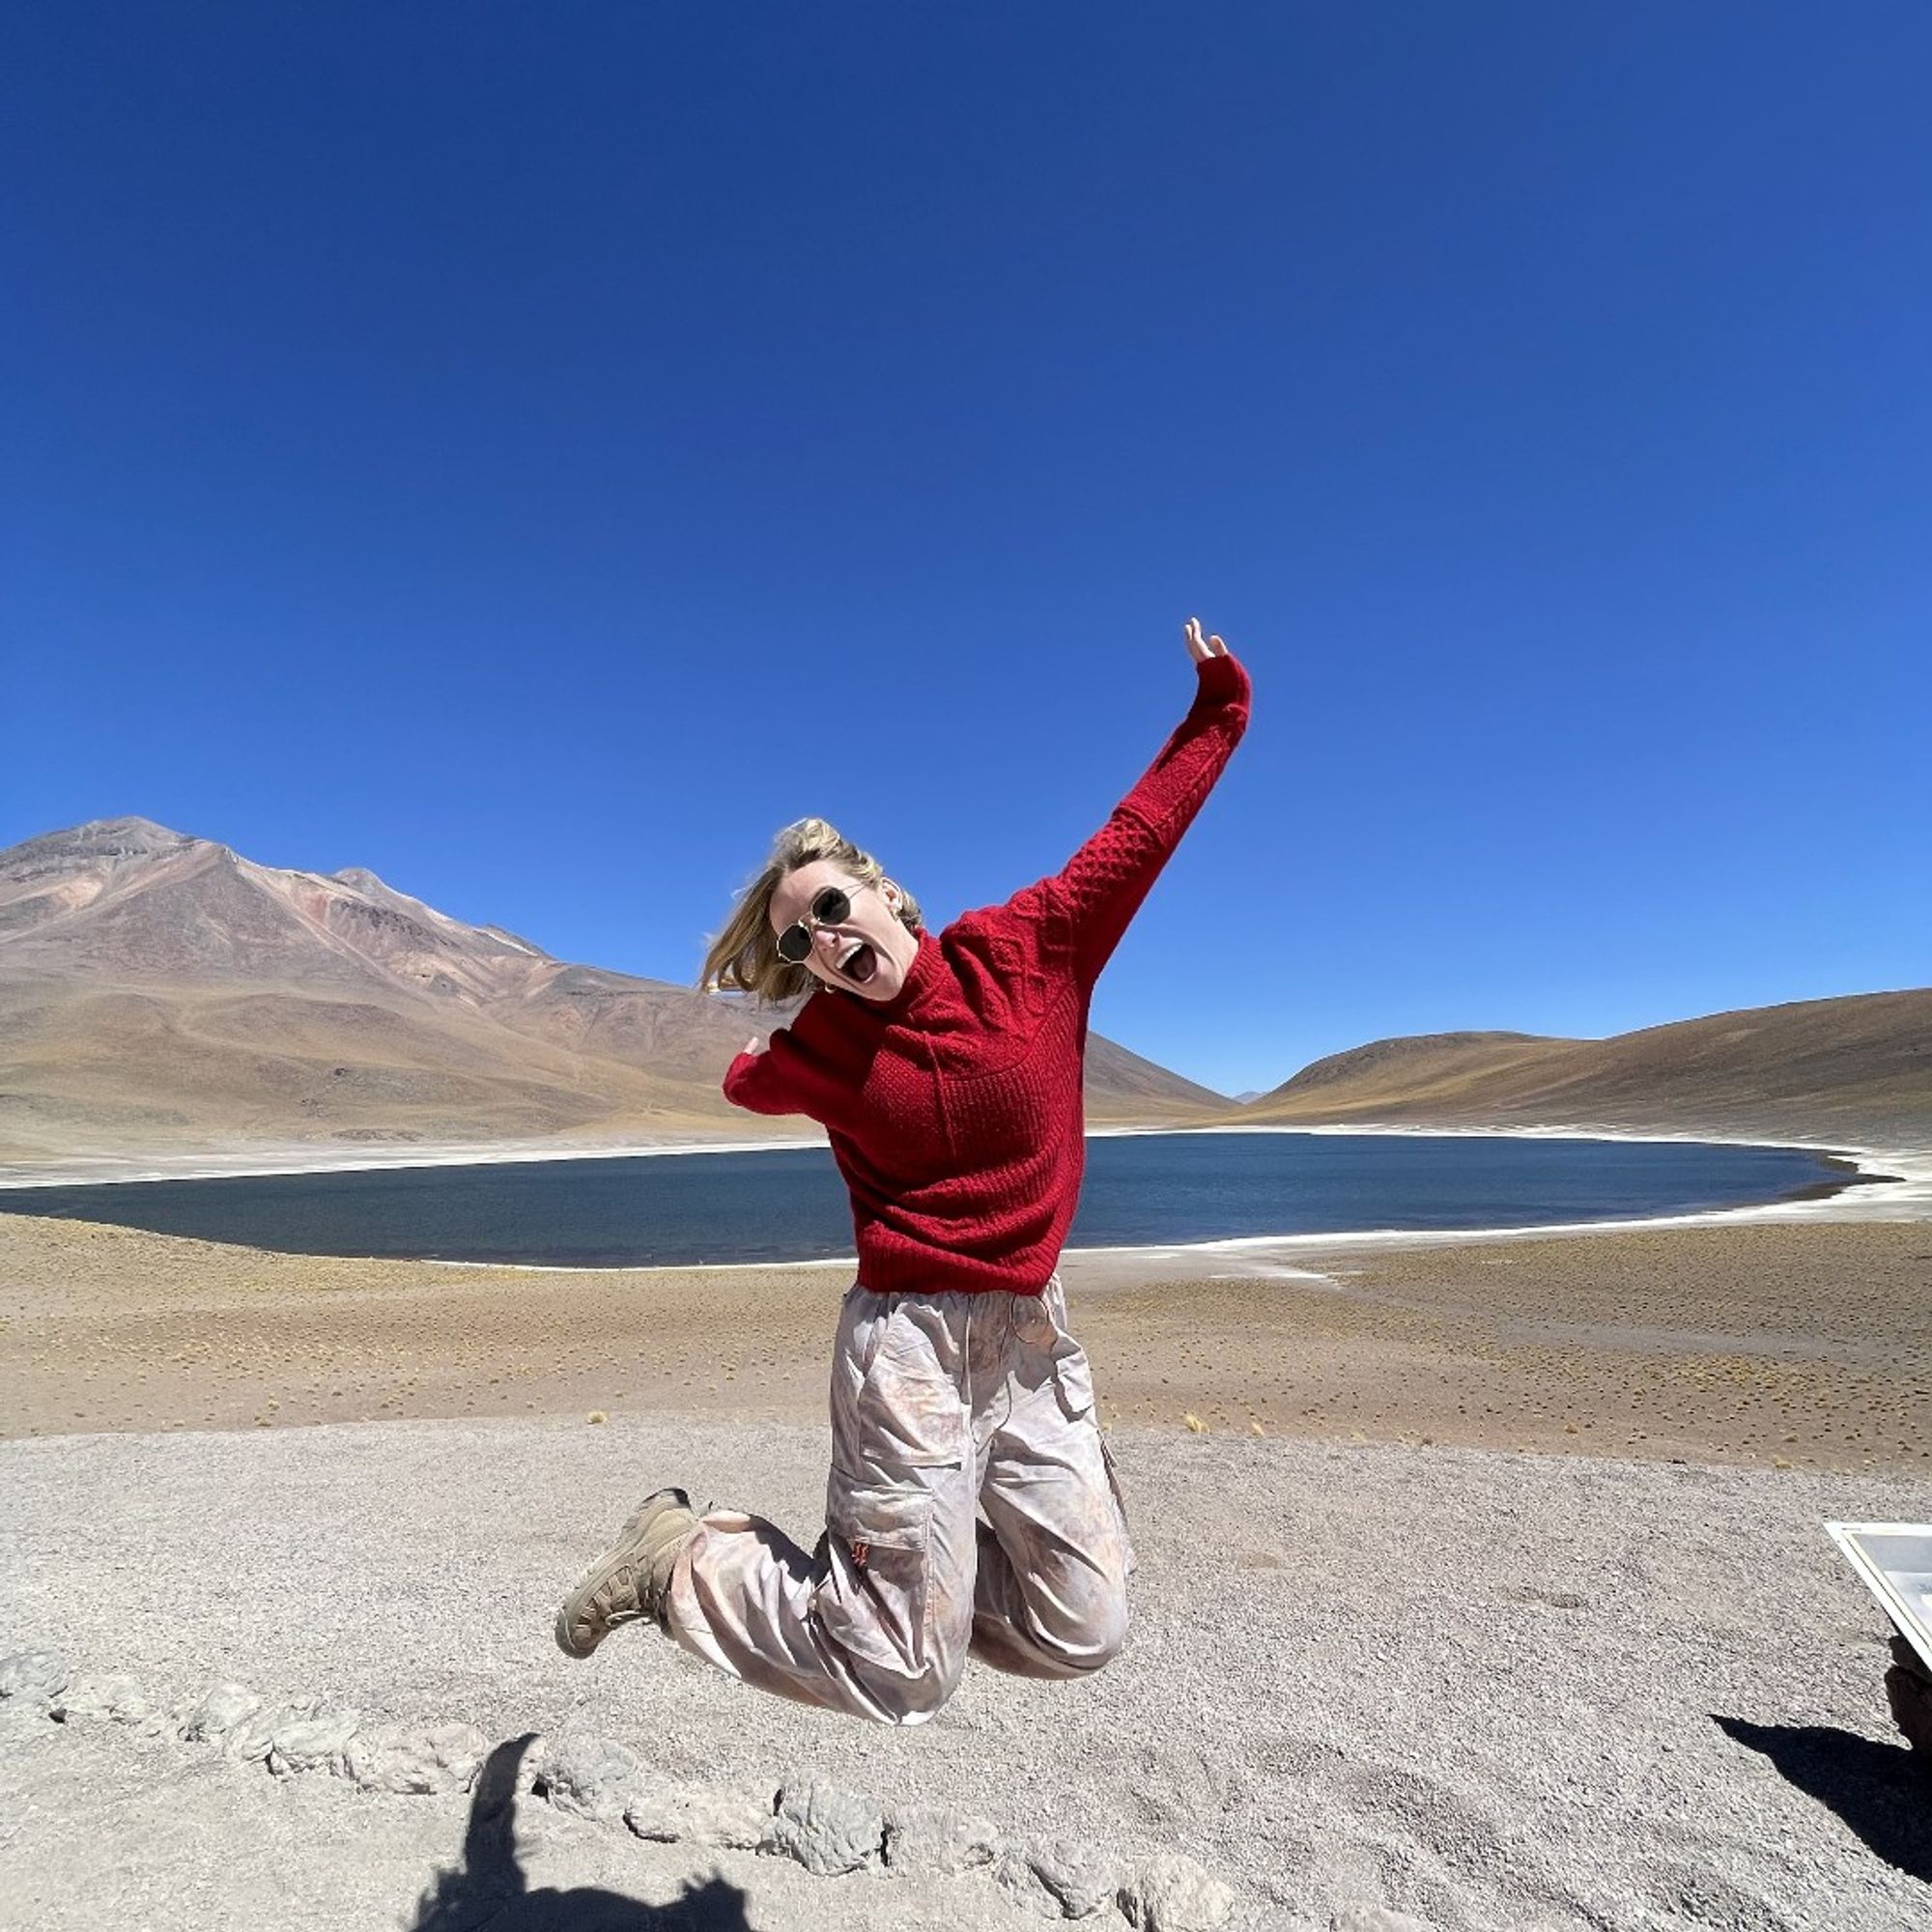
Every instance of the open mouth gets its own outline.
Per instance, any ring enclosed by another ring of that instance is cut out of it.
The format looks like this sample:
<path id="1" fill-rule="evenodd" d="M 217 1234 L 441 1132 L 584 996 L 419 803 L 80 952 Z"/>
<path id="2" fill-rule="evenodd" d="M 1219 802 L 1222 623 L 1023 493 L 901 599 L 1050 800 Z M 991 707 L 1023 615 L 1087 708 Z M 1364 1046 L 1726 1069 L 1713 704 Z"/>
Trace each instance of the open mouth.
<path id="1" fill-rule="evenodd" d="M 862 984 L 869 982 L 876 975 L 878 964 L 877 955 L 868 943 L 861 941 L 839 962 L 839 969 L 845 976 Z"/>

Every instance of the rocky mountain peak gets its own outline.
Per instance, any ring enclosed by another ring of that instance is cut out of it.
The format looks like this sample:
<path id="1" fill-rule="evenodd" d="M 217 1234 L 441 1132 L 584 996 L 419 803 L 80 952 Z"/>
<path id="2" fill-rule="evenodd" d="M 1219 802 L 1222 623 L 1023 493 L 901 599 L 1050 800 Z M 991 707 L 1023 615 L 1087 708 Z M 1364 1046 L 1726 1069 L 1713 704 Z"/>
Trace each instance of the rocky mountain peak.
<path id="1" fill-rule="evenodd" d="M 96 820 L 35 837 L 0 853 L 0 877 L 19 881 L 126 863 L 170 857 L 208 842 L 137 816 L 123 816 Z"/>

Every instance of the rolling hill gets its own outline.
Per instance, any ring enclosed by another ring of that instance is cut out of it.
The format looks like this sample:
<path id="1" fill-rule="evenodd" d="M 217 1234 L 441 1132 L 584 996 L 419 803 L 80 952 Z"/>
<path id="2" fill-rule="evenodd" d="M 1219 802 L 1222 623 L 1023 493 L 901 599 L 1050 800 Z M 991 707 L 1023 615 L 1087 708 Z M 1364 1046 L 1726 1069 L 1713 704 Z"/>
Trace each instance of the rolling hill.
<path id="1" fill-rule="evenodd" d="M 1510 1033 L 1458 1033 L 1384 1039 L 1318 1061 L 1241 1109 L 1241 1118 L 1254 1122 L 1608 1127 L 1626 1130 L 1911 1141 L 1932 1136 L 1932 989 L 1921 988 L 1787 1004 L 1664 1024 L 1602 1039 L 1569 1039 Z"/>

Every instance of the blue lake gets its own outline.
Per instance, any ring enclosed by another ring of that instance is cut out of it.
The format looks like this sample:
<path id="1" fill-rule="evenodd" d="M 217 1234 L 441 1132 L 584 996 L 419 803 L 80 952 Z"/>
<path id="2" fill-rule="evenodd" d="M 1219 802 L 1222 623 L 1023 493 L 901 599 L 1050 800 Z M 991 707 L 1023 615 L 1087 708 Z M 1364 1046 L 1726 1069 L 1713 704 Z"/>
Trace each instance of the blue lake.
<path id="1" fill-rule="evenodd" d="M 827 1149 L 795 1148 L 0 1190 L 0 1211 L 67 1216 L 298 1253 L 597 1266 L 706 1264 L 837 1258 L 854 1249 L 848 1199 Z M 1457 1230 L 1630 1219 L 1761 1204 L 1848 1178 L 1817 1151 L 1776 1147 L 1477 1136 L 1410 1136 L 1194 1131 L 1089 1137 L 1083 1195 L 1067 1248 L 1167 1245 L 1232 1237 L 1384 1230 Z"/>

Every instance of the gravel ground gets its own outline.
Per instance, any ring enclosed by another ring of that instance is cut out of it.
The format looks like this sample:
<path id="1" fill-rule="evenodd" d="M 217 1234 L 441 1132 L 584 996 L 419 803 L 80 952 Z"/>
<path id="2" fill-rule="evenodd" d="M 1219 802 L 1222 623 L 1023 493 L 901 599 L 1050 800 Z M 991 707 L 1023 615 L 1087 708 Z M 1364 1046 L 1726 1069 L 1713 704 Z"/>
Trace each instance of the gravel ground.
<path id="1" fill-rule="evenodd" d="M 1013 1836 L 1084 1840 L 1136 1858 L 1178 1850 L 1236 1887 L 1236 1925 L 1326 1929 L 1351 1912 L 1386 1907 L 1445 1932 L 1691 1925 L 1885 1932 L 1932 1923 L 1932 1782 L 1895 1738 L 1883 1699 L 1884 1621 L 1820 1528 L 1825 1519 L 1932 1519 L 1932 1488 L 1918 1480 L 1445 1448 L 1114 1431 L 1142 1559 L 1126 1652 L 1089 1683 L 1033 1685 L 972 1667 L 957 1697 L 926 1727 L 891 1732 L 781 1703 L 710 1672 L 651 1632 L 625 1632 L 587 1665 L 561 1659 L 549 1636 L 554 1603 L 642 1491 L 674 1479 L 706 1498 L 761 1509 L 808 1544 L 817 1532 L 827 1443 L 824 1428 L 619 1417 L 596 1430 L 563 1419 L 387 1422 L 240 1433 L 74 1435 L 0 1443 L 0 1653 L 46 1646 L 78 1670 L 128 1672 L 159 1703 L 226 1677 L 387 1719 L 468 1719 L 494 1740 L 583 1727 L 620 1739 L 672 1777 L 714 1780 L 817 1774 L 889 1801 L 924 1800 L 985 1815 Z M 36 1927 L 412 1926 L 424 1891 L 464 1860 L 465 1800 L 375 1797 L 320 1775 L 284 1783 L 112 1725 L 9 1726 L 0 1753 L 0 1921 Z M 781 1860 L 661 1846 L 526 1802 L 504 1865 L 528 1895 L 496 1925 L 1037 1925 L 983 1879 L 815 1878 Z M 675 1920 L 641 1909 L 685 1900 Z"/>

